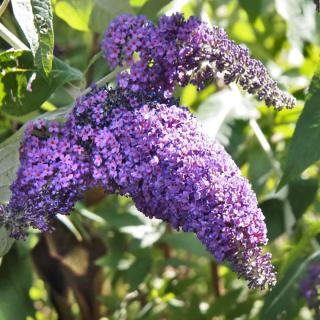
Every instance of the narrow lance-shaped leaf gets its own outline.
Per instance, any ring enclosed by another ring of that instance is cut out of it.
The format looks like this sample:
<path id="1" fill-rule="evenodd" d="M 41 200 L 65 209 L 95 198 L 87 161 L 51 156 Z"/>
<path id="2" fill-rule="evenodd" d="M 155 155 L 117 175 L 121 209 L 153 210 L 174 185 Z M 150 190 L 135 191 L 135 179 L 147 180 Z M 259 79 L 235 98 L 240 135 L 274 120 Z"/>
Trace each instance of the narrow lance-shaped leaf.
<path id="1" fill-rule="evenodd" d="M 35 54 L 35 65 L 43 69 L 46 75 L 52 70 L 53 54 L 54 38 L 52 18 L 52 13 L 51 0 L 31 0 L 33 10 L 34 14 L 34 19 L 35 25 L 39 35 L 39 45 L 38 49 Z"/>
<path id="2" fill-rule="evenodd" d="M 52 17 L 52 13 L 51 0 L 12 0 L 13 11 L 16 18 L 30 45 L 34 58 L 34 63 L 37 68 L 43 71 L 46 76 L 52 71 L 53 53 L 54 39 Z"/>
<path id="3" fill-rule="evenodd" d="M 279 188 L 283 187 L 289 181 L 298 176 L 313 163 L 320 159 L 320 107 L 319 103 L 320 99 L 320 71 L 319 67 L 312 80 L 309 91 L 309 94 L 306 101 L 305 106 L 299 119 L 292 140 L 289 151 L 288 157 L 283 176 L 279 185 Z"/>

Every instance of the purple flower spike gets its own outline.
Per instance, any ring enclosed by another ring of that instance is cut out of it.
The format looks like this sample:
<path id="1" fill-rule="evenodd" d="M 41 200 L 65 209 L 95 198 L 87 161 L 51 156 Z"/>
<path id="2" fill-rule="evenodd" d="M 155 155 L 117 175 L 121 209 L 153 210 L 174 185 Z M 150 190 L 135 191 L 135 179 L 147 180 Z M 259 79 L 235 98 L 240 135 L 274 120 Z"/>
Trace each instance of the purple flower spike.
<path id="1" fill-rule="evenodd" d="M 285 107 L 292 108 L 295 104 L 295 99 L 279 89 L 276 82 L 271 79 L 262 63 L 250 57 L 249 51 L 230 40 L 223 29 L 211 26 L 195 17 L 185 20 L 182 14 L 177 13 L 171 16 L 162 16 L 159 20 L 158 26 L 153 25 L 146 17 L 139 16 L 137 17 L 126 14 L 118 17 L 112 21 L 105 34 L 102 44 L 102 50 L 111 68 L 124 65 L 130 66 L 130 71 L 122 71 L 118 77 L 118 83 L 120 87 L 135 91 L 142 90 L 158 90 L 164 92 L 168 97 L 177 85 L 184 86 L 191 82 L 201 89 L 221 76 L 226 84 L 236 82 L 245 90 L 257 96 L 259 100 L 264 100 L 267 106 L 273 105 L 275 109 L 280 110 Z"/>
<path id="2" fill-rule="evenodd" d="M 315 312 L 316 318 L 316 319 L 320 319 L 320 262 L 316 261 L 311 263 L 310 264 L 308 268 L 308 273 L 306 277 L 300 284 L 300 291 L 301 293 L 305 298 L 307 302 L 309 308 Z"/>
<path id="3" fill-rule="evenodd" d="M 249 281 L 249 287 L 271 288 L 276 282 L 270 253 L 262 254 L 262 247 L 267 241 L 264 217 L 257 205 L 257 200 L 247 179 L 242 177 L 239 169 L 219 143 L 211 140 L 204 132 L 194 116 L 184 107 L 179 106 L 175 99 L 165 99 L 163 95 L 153 94 L 145 96 L 125 90 L 97 89 L 78 100 L 65 125 L 36 123 L 29 127 L 21 148 L 21 166 L 18 173 L 18 178 L 12 186 L 13 195 L 6 211 L 11 215 L 6 219 L 13 222 L 6 225 L 18 239 L 23 234 L 24 230 L 29 225 L 44 231 L 49 229 L 49 221 L 58 213 L 69 214 L 75 202 L 82 196 L 84 191 L 96 185 L 102 186 L 107 192 L 130 196 L 140 211 L 150 218 L 155 217 L 168 222 L 176 229 L 194 233 L 218 261 L 227 261 L 238 275 Z"/>
<path id="4" fill-rule="evenodd" d="M 30 124 L 25 131 L 25 135 L 20 148 L 20 167 L 17 174 L 17 179 L 11 186 L 12 196 L 9 203 L 5 208 L 1 221 L 11 232 L 11 236 L 18 239 L 25 238 L 27 226 L 31 226 L 42 231 L 50 231 L 50 222 L 58 213 L 67 214 L 71 211 L 75 202 L 86 189 L 90 179 L 89 168 L 84 155 L 79 151 L 81 147 L 76 144 L 72 135 L 71 129 L 68 125 L 60 124 L 55 122 L 47 123 L 42 120 Z"/>
<path id="5" fill-rule="evenodd" d="M 155 217 L 168 222 L 176 229 L 195 233 L 202 242 L 218 261 L 229 261 L 233 269 L 247 280 L 250 287 L 272 287 L 276 281 L 270 253 L 263 254 L 261 246 L 267 244 L 266 227 L 263 214 L 257 205 L 257 200 L 247 179 L 241 176 L 241 172 L 220 144 L 211 140 L 202 130 L 195 117 L 185 108 L 178 105 L 176 100 L 150 96 L 140 100 L 136 95 L 129 92 L 109 91 L 105 104 L 98 102 L 94 96 L 103 96 L 103 89 L 89 97 L 85 97 L 75 108 L 70 120 L 79 133 L 88 123 L 94 130 L 95 134 L 87 141 L 81 143 L 91 156 L 94 175 L 97 183 L 103 186 L 108 191 L 132 197 L 138 209 L 150 218 Z M 89 100 L 90 107 L 84 110 L 83 104 L 87 105 Z M 95 121 L 99 113 L 99 122 Z M 81 133 L 77 138 L 81 141 Z"/>

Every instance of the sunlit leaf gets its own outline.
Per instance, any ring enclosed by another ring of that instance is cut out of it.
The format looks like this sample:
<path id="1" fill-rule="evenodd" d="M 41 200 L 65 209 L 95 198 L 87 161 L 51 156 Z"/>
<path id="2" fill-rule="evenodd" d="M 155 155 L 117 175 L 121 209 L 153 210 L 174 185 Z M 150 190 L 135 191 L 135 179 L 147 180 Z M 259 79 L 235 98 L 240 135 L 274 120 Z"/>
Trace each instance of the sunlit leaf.
<path id="1" fill-rule="evenodd" d="M 13 0 L 11 1 L 14 14 L 30 45 L 34 58 L 35 66 L 41 69 L 47 75 L 51 72 L 53 59 L 53 50 L 54 40 L 52 16 L 51 0 Z"/>
<path id="2" fill-rule="evenodd" d="M 139 225 L 128 225 L 124 226 L 119 229 L 121 232 L 129 234 L 136 239 L 140 239 L 140 247 L 144 248 L 149 247 L 159 240 L 162 235 L 164 234 L 165 230 L 165 226 L 160 220 L 154 219 L 150 219 L 143 216 L 140 212 L 137 212 L 131 216 L 136 216 L 140 218 L 141 224 Z"/>
<path id="3" fill-rule="evenodd" d="M 287 36 L 292 45 L 298 47 L 302 50 L 303 43 L 304 41 L 313 42 L 314 38 L 316 34 L 316 13 L 315 6 L 313 2 L 308 0 L 275 0 L 276 8 L 277 12 L 286 20 L 288 26 L 287 31 Z"/>
<path id="4" fill-rule="evenodd" d="M 197 118 L 201 121 L 205 131 L 212 138 L 216 138 L 224 145 L 228 144 L 231 131 L 228 124 L 237 119 L 248 120 L 251 118 L 256 118 L 259 114 L 250 100 L 246 97 L 242 96 L 239 90 L 236 86 L 232 85 L 230 89 L 225 89 L 211 95 L 202 103 L 200 105 L 197 111 Z"/>
<path id="5" fill-rule="evenodd" d="M 93 0 L 61 0 L 56 3 L 55 8 L 54 6 L 56 15 L 67 23 L 71 27 L 77 30 L 82 31 L 89 31 L 89 21 L 91 13 L 93 6 Z"/>
<path id="6" fill-rule="evenodd" d="M 212 258 L 212 254 L 211 256 L 209 252 L 207 252 L 205 248 L 196 237 L 193 233 L 179 233 L 175 232 L 170 234 L 166 234 L 161 238 L 161 242 L 167 243 L 170 247 L 172 247 L 176 249 L 180 249 L 184 250 L 197 256 L 207 257 L 208 258 Z"/>

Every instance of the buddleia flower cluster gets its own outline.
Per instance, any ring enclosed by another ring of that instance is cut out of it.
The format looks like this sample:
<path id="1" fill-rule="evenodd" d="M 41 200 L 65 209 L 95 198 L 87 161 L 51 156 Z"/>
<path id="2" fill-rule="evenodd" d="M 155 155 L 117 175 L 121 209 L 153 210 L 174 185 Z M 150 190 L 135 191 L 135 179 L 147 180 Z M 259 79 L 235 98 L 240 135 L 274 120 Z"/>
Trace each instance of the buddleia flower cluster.
<path id="1" fill-rule="evenodd" d="M 280 110 L 285 107 L 292 108 L 295 104 L 295 98 L 280 90 L 276 82 L 271 79 L 262 63 L 250 57 L 248 50 L 229 39 L 223 28 L 213 27 L 193 16 L 186 21 L 181 13 L 177 13 L 171 16 L 162 16 L 156 26 L 144 16 L 121 15 L 112 22 L 106 31 L 102 44 L 102 49 L 111 68 L 118 66 L 127 66 L 130 70 L 119 73 L 118 78 L 118 83 L 120 87 L 134 90 L 152 91 L 157 90 L 166 95 L 171 95 L 176 85 L 184 86 L 191 82 L 201 89 L 218 78 L 222 78 L 226 84 L 236 82 L 245 90 L 257 96 L 259 100 L 264 100 L 267 106 L 273 105 L 275 109 Z"/>
<path id="2" fill-rule="evenodd" d="M 21 166 L 18 173 L 18 177 L 11 189 L 13 194 L 7 209 L 10 216 L 7 220 L 16 222 L 11 227 L 12 235 L 19 238 L 24 235 L 24 228 L 29 225 L 44 231 L 49 229 L 51 219 L 58 213 L 68 213 L 86 190 L 98 185 L 104 188 L 106 192 L 130 196 L 138 209 L 150 218 L 155 217 L 168 222 L 176 229 L 194 233 L 218 261 L 227 261 L 238 274 L 249 281 L 249 287 L 272 287 L 275 283 L 275 275 L 271 261 L 271 253 L 262 254 L 262 246 L 267 243 L 266 228 L 263 215 L 257 204 L 257 200 L 247 179 L 241 176 L 240 170 L 219 143 L 211 140 L 204 132 L 194 116 L 185 107 L 179 106 L 178 101 L 155 95 L 140 96 L 127 90 L 102 88 L 95 90 L 79 99 L 65 124 L 36 122 L 28 128 L 21 149 Z"/>
<path id="3" fill-rule="evenodd" d="M 86 160 L 84 151 L 81 146 L 76 144 L 69 123 L 65 124 L 61 124 L 57 122 L 47 122 L 43 120 L 37 120 L 29 125 L 25 131 L 24 138 L 21 143 L 20 152 L 20 166 L 17 173 L 17 178 L 11 186 L 12 195 L 9 203 L 4 211 L 0 220 L 5 227 L 11 232 L 11 236 L 18 239 L 25 238 L 27 226 L 31 226 L 42 231 L 51 231 L 50 222 L 58 213 L 67 214 L 72 210 L 75 201 L 79 199 L 79 194 L 86 190 L 86 186 L 90 180 L 90 167 Z"/>
<path id="4" fill-rule="evenodd" d="M 313 310 L 315 315 L 315 319 L 320 319 L 320 262 L 316 261 L 309 264 L 306 277 L 301 281 L 300 286 L 300 290 L 301 294 L 305 297 L 308 307 Z"/>
<path id="5" fill-rule="evenodd" d="M 267 232 L 263 214 L 258 207 L 256 197 L 248 181 L 221 145 L 208 137 L 196 119 L 172 94 L 176 85 L 184 86 L 191 82 L 200 88 L 222 76 L 226 84 L 234 81 L 240 84 L 244 89 L 278 109 L 293 107 L 294 99 L 280 90 L 259 61 L 250 58 L 248 51 L 231 41 L 223 30 L 216 27 L 212 28 L 195 17 L 185 20 L 181 14 L 161 17 L 157 26 L 142 16 L 123 15 L 111 22 L 102 43 L 102 48 L 111 67 L 126 66 L 128 70 L 118 73 L 118 86 L 114 89 L 108 86 L 101 88 L 93 87 L 89 93 L 78 98 L 73 109 L 64 122 L 38 120 L 27 126 L 20 150 L 20 165 L 15 182 L 11 186 L 12 195 L 9 204 L 0 206 L 0 224 L 8 229 L 12 237 L 19 239 L 26 237 L 28 226 L 45 232 L 52 230 L 51 221 L 59 214 L 70 214 L 76 201 L 81 200 L 86 191 L 98 185 L 109 194 L 118 194 L 131 197 L 138 209 L 148 217 L 161 219 L 171 224 L 175 229 L 194 233 L 218 261 L 226 261 L 239 276 L 247 280 L 251 288 L 265 288 L 274 286 L 276 280 L 270 253 L 263 253 L 262 249 L 267 243 Z"/>

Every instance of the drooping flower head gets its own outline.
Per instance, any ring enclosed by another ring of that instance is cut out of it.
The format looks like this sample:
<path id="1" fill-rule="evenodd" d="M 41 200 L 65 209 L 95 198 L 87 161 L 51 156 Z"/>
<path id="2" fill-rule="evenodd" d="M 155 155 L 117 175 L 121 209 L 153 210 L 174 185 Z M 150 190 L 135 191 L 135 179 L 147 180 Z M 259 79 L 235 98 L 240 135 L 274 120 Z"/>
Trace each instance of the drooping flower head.
<path id="1" fill-rule="evenodd" d="M 304 278 L 300 284 L 300 291 L 301 293 L 305 298 L 307 302 L 309 308 L 315 312 L 316 318 L 316 319 L 320 319 L 320 262 L 316 261 L 317 262 L 312 262 L 308 267 L 308 273 L 306 277 Z"/>
<path id="2" fill-rule="evenodd" d="M 22 140 L 20 150 L 20 166 L 17 173 L 17 179 L 11 186 L 12 196 L 10 201 L 4 211 L 2 222 L 10 231 L 12 236 L 16 238 L 24 238 L 26 234 L 26 227 L 31 226 L 42 231 L 46 231 L 50 230 L 50 222 L 58 213 L 67 214 L 72 210 L 75 201 L 79 199 L 79 195 L 85 191 L 90 180 L 90 173 L 88 164 L 83 148 L 75 143 L 70 126 L 56 122 L 47 122 L 43 120 L 37 120 L 29 125 L 25 131 L 24 139 Z"/>
<path id="3" fill-rule="evenodd" d="M 112 21 L 105 34 L 102 44 L 102 49 L 111 68 L 120 65 L 127 65 L 131 69 L 118 74 L 118 83 L 120 87 L 136 91 L 144 91 L 157 90 L 168 96 L 172 93 L 176 85 L 184 86 L 191 82 L 201 89 L 207 84 L 215 81 L 218 77 L 222 77 L 225 83 L 237 82 L 242 88 L 252 94 L 256 94 L 259 100 L 264 100 L 267 105 L 279 110 L 285 107 L 292 108 L 295 104 L 295 99 L 279 89 L 276 82 L 271 79 L 262 63 L 250 57 L 248 49 L 238 45 L 230 39 L 222 28 L 212 27 L 195 17 L 185 20 L 182 14 L 178 13 L 171 16 L 163 16 L 159 18 L 159 22 L 157 26 L 143 16 L 136 17 L 126 14 L 118 17 Z"/>
<path id="4" fill-rule="evenodd" d="M 271 262 L 271 253 L 262 254 L 262 246 L 267 243 L 266 228 L 263 215 L 257 204 L 257 200 L 247 179 L 242 177 L 239 169 L 219 143 L 211 140 L 202 130 L 196 119 L 185 107 L 181 107 L 175 99 L 166 99 L 160 94 L 143 95 L 120 89 L 114 90 L 105 88 L 91 92 L 78 100 L 65 125 L 61 126 L 54 124 L 47 125 L 36 123 L 27 132 L 21 150 L 21 165 L 16 182 L 12 186 L 13 195 L 8 207 L 12 220 L 20 221 L 22 226 L 31 225 L 42 230 L 46 230 L 50 219 L 57 213 L 68 213 L 86 189 L 98 184 L 108 192 L 130 196 L 140 211 L 150 218 L 155 217 L 168 222 L 176 229 L 195 233 L 200 240 L 218 261 L 227 261 L 238 274 L 248 280 L 250 287 L 263 287 L 274 286 L 275 276 Z"/>

